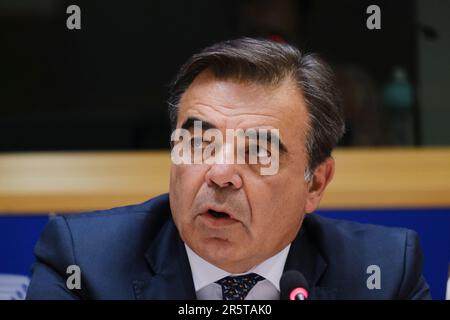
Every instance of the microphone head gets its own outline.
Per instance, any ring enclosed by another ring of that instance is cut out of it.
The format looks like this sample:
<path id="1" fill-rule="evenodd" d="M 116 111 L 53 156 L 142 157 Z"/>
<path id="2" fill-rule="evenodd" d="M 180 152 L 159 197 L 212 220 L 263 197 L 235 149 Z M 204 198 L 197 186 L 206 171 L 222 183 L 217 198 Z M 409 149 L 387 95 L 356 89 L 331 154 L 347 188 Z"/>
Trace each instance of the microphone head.
<path id="1" fill-rule="evenodd" d="M 309 290 L 309 286 L 307 281 L 301 272 L 294 270 L 290 270 L 285 272 L 282 276 L 280 280 L 280 300 L 290 300 L 290 295 L 293 290 L 300 288 L 304 289 L 307 293 Z"/>

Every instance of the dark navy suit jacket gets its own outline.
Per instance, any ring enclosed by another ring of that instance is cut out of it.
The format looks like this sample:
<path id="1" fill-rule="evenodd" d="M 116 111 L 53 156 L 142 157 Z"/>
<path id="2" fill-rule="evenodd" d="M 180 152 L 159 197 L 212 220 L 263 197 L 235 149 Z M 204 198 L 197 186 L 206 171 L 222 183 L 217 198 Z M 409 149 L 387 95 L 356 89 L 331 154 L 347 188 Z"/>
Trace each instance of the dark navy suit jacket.
<path id="1" fill-rule="evenodd" d="M 196 299 L 189 261 L 182 241 L 171 217 L 168 195 L 164 194 L 142 204 L 77 215 L 51 217 L 34 250 L 37 260 L 33 267 L 33 274 L 27 295 L 28 299 Z M 291 246 L 284 270 L 300 270 L 310 284 L 310 299 L 430 299 L 429 289 L 421 273 L 422 257 L 417 234 L 411 230 L 383 227 L 325 218 L 314 214 L 306 216 L 302 228 Z M 81 272 L 81 289 L 68 290 L 65 279 L 72 273 L 66 273 L 68 265 L 79 265 Z M 379 266 L 381 273 L 381 288 L 369 290 L 367 286 L 367 268 L 370 264 Z"/>

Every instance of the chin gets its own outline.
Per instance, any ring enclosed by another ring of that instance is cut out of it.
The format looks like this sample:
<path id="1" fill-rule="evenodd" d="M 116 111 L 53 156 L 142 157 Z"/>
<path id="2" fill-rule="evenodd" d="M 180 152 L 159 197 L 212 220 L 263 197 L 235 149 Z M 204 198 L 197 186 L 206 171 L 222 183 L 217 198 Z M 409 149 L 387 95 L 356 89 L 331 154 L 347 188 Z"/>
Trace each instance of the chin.
<path id="1" fill-rule="evenodd" d="M 239 255 L 240 257 L 239 250 L 243 248 L 236 245 L 227 240 L 222 239 L 218 238 L 206 238 L 199 242 L 197 247 L 198 254 L 208 261 L 219 267 L 233 265 L 240 260 Z"/>

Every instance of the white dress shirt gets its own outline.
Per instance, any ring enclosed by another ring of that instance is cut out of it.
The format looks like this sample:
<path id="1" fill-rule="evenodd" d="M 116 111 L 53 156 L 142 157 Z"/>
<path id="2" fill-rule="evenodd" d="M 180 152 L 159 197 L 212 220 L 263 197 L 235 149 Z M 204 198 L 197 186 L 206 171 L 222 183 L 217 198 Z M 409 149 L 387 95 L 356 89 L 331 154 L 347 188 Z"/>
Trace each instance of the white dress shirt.
<path id="1" fill-rule="evenodd" d="M 197 299 L 202 300 L 222 300 L 222 286 L 214 282 L 228 276 L 236 276 L 251 273 L 255 273 L 265 278 L 265 280 L 259 281 L 249 292 L 244 300 L 279 300 L 280 294 L 279 282 L 283 272 L 285 263 L 289 252 L 290 244 L 278 253 L 254 267 L 246 273 L 238 274 L 232 274 L 213 265 L 199 256 L 185 244 L 186 249 L 192 273 Z"/>

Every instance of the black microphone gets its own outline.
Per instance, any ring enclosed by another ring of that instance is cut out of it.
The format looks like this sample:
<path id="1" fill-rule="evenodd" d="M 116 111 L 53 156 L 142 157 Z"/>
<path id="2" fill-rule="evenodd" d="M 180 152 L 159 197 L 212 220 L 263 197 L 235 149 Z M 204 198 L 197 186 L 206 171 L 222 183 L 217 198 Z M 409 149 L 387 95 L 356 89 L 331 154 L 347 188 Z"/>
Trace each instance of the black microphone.
<path id="1" fill-rule="evenodd" d="M 301 272 L 293 270 L 290 270 L 285 272 L 282 276 L 280 280 L 280 300 L 305 300 L 308 298 L 308 294 L 309 286 L 307 281 Z"/>

